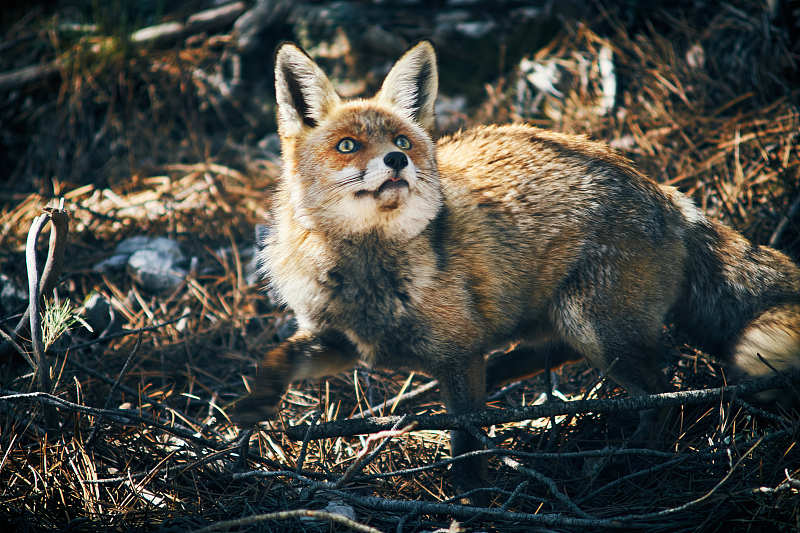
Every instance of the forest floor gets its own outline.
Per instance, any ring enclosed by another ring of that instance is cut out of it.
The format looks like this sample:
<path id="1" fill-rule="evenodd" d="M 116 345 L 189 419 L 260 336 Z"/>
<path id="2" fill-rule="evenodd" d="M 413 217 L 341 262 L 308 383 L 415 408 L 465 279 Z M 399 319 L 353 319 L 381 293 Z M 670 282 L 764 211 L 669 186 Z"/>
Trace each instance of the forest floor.
<path id="1" fill-rule="evenodd" d="M 280 158 L 275 132 L 270 55 L 280 39 L 295 39 L 320 61 L 347 96 L 369 95 L 405 45 L 431 35 L 440 53 L 439 129 L 443 133 L 486 123 L 525 122 L 608 142 L 655 180 L 680 188 L 710 217 L 724 221 L 758 244 L 769 244 L 800 260 L 800 8 L 793 2 L 776 2 L 772 13 L 753 0 L 711 5 L 695 2 L 639 7 L 609 0 L 585 9 L 535 10 L 547 2 L 508 2 L 506 15 L 489 14 L 483 3 L 406 3 L 379 9 L 370 2 L 255 2 L 213 7 L 211 2 L 188 1 L 165 13 L 145 2 L 118 12 L 94 2 L 36 5 L 6 10 L 0 19 L 0 249 L 0 328 L 11 334 L 28 305 L 26 241 L 37 216 L 63 198 L 69 226 L 62 269 L 44 298 L 44 352 L 38 360 L 26 329 L 16 342 L 31 362 L 5 344 L 0 358 L 0 526 L 14 531 L 127 529 L 198 530 L 503 530 L 796 531 L 800 529 L 800 416 L 796 410 L 754 403 L 734 393 L 708 395 L 684 405 L 656 450 L 628 446 L 638 414 L 621 408 L 626 393 L 582 362 L 552 374 L 558 396 L 570 400 L 606 400 L 569 415 L 556 398 L 552 417 L 504 418 L 506 410 L 547 406 L 547 380 L 542 376 L 489 393 L 487 408 L 499 418 L 486 429 L 489 463 L 488 510 L 468 506 L 449 480 L 448 431 L 425 421 L 444 412 L 435 383 L 425 376 L 363 367 L 325 380 L 292 384 L 277 419 L 248 432 L 229 422 L 229 409 L 243 396 L 263 352 L 292 332 L 291 312 L 274 304 L 254 270 L 255 227 L 269 223 L 270 193 L 280 176 Z M 726 385 L 724 367 L 668 330 L 676 355 L 664 364 L 677 390 L 710 389 Z M 324 424 L 371 415 L 378 432 L 354 434 Z M 37 240 L 41 262 L 48 247 L 47 230 Z M 317 438 L 327 426 L 335 435 Z"/>

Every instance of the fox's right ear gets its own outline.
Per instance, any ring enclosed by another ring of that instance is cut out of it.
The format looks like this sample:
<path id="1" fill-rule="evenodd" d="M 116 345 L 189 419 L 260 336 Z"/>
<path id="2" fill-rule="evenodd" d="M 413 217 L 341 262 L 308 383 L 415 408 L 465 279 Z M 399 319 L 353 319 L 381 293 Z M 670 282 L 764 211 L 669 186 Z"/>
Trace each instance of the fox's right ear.
<path id="1" fill-rule="evenodd" d="M 435 50 L 431 42 L 426 40 L 420 42 L 408 50 L 394 65 L 385 79 L 380 90 L 376 96 L 378 101 L 388 104 L 409 118 L 416 121 L 430 132 L 435 124 L 434 107 L 438 89 L 438 79 Z"/>
<path id="2" fill-rule="evenodd" d="M 315 127 L 340 100 L 331 82 L 315 62 L 300 48 L 292 43 L 285 43 L 278 48 L 275 58 L 275 85 L 278 110 L 278 127 L 280 135 L 284 137 L 290 137 L 298 135 L 303 127 Z"/>

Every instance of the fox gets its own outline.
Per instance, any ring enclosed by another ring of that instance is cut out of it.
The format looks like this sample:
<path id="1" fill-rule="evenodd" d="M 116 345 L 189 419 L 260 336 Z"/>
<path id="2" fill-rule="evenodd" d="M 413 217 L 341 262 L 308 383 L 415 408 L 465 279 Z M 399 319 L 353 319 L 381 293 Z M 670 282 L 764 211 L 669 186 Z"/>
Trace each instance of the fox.
<path id="1" fill-rule="evenodd" d="M 396 60 L 374 97 L 344 100 L 312 57 L 292 42 L 279 45 L 275 57 L 275 87 L 283 169 L 272 203 L 273 228 L 259 253 L 265 278 L 283 303 L 295 313 L 298 329 L 291 337 L 268 350 L 258 367 L 251 394 L 237 404 L 235 420 L 250 425 L 273 417 L 290 382 L 334 374 L 361 362 L 386 368 L 419 371 L 437 379 L 447 412 L 458 414 L 482 408 L 488 389 L 570 362 L 585 360 L 633 395 L 667 392 L 671 387 L 659 364 L 667 348 L 662 329 L 672 323 L 699 347 L 721 358 L 735 377 L 753 377 L 800 366 L 800 269 L 785 253 L 754 244 L 732 229 L 705 216 L 689 197 L 640 173 L 630 161 L 600 142 L 521 124 L 480 126 L 434 140 L 438 77 L 436 52 L 431 41 L 421 41 Z M 486 475 L 486 459 L 472 458 L 455 464 L 459 485 L 474 486 Z M 455 429 L 450 441 L 452 456 L 483 447 L 478 435 Z M 516 346 L 503 355 L 487 360 L 486 354 L 501 346 Z"/>

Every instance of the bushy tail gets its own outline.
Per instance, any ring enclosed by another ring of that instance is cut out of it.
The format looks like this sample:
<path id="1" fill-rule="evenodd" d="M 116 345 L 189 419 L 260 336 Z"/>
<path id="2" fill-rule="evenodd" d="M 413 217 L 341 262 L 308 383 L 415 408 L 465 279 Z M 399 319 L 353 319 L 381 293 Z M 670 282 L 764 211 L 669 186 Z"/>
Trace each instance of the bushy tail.
<path id="1" fill-rule="evenodd" d="M 772 372 L 800 366 L 800 268 L 785 255 L 765 246 L 756 246 L 739 234 L 723 225 L 702 218 L 691 222 L 687 235 L 688 258 L 686 267 L 685 290 L 676 310 L 676 321 L 692 335 L 694 341 L 712 353 L 723 357 L 730 363 L 735 374 L 747 376 L 760 376 Z"/>

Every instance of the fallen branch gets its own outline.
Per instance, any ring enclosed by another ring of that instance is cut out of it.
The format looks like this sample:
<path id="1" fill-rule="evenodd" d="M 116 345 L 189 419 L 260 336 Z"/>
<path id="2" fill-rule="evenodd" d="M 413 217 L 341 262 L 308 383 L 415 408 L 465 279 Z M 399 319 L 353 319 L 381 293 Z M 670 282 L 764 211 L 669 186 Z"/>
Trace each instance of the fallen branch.
<path id="1" fill-rule="evenodd" d="M 790 206 L 789 210 L 781 219 L 770 238 L 767 244 L 771 247 L 776 247 L 779 242 L 782 235 L 789 223 L 797 214 L 800 209 L 800 195 L 799 193 Z"/>
<path id="2" fill-rule="evenodd" d="M 169 22 L 143 28 L 131 34 L 130 39 L 134 44 L 163 45 L 193 34 L 216 30 L 231 24 L 244 12 L 246 7 L 244 2 L 235 2 L 219 7 L 199 12 L 189 17 L 185 24 L 178 22 Z"/>
<path id="3" fill-rule="evenodd" d="M 554 481 L 550 478 L 531 468 L 525 466 L 507 456 L 502 458 L 502 462 L 510 468 L 534 479 L 547 487 L 550 493 L 576 515 L 588 519 L 595 518 L 584 511 L 564 493 L 559 489 Z"/>
<path id="4" fill-rule="evenodd" d="M 52 61 L 42 65 L 33 65 L 21 68 L 10 72 L 0 73 L 0 91 L 6 91 L 16 89 L 23 86 L 44 80 L 59 73 L 59 61 Z"/>
<path id="5" fill-rule="evenodd" d="M 458 415 L 446 414 L 427 416 L 412 415 L 406 418 L 407 423 L 417 422 L 416 430 L 438 430 L 466 429 L 470 427 L 487 427 L 493 425 L 559 415 L 571 415 L 585 413 L 635 411 L 670 406 L 702 404 L 728 394 L 745 395 L 785 386 L 788 381 L 800 379 L 800 368 L 749 381 L 736 385 L 716 388 L 665 393 L 635 397 L 565 402 L 555 401 L 540 405 L 500 410 L 489 409 Z M 316 426 L 309 431 L 307 426 L 291 426 L 283 430 L 291 439 L 302 440 L 308 430 L 310 439 L 328 438 L 378 432 L 391 429 L 399 420 L 400 416 L 385 416 L 327 422 Z"/>
<path id="6" fill-rule="evenodd" d="M 350 519 L 342 514 L 320 511 L 302 509 L 298 510 L 283 511 L 249 516 L 239 519 L 218 522 L 204 528 L 192 531 L 195 533 L 209 533 L 215 531 L 227 530 L 260 523 L 262 522 L 284 520 L 296 518 L 310 518 L 339 523 L 353 530 L 368 533 L 380 533 L 380 531 Z"/>
<path id="7" fill-rule="evenodd" d="M 141 45 L 162 46 L 194 34 L 221 29 L 233 23 L 246 9 L 244 2 L 234 2 L 223 6 L 199 12 L 189 17 L 185 23 L 177 22 L 169 22 L 143 28 L 132 33 L 129 38 L 134 45 Z M 47 63 L 32 65 L 8 72 L 0 73 L 0 91 L 7 91 L 17 89 L 24 86 L 42 81 L 58 74 L 63 63 L 60 58 Z"/>
<path id="8" fill-rule="evenodd" d="M 33 401 L 40 404 L 48 405 L 89 416 L 102 417 L 106 420 L 123 426 L 132 427 L 143 425 L 151 427 L 217 452 L 222 450 L 234 452 L 240 449 L 228 442 L 213 441 L 202 437 L 198 428 L 188 428 L 177 424 L 173 421 L 169 424 L 140 415 L 136 411 L 119 409 L 103 409 L 91 407 L 74 403 L 49 393 L 39 392 L 22 393 L 15 391 L 0 389 L 0 403 L 15 403 L 21 401 Z M 263 464 L 272 468 L 282 469 L 287 467 L 275 461 L 262 457 L 256 453 L 248 453 L 247 459 Z M 310 479 L 315 478 L 324 479 L 334 477 L 328 474 L 307 471 L 303 471 L 298 474 Z"/>

